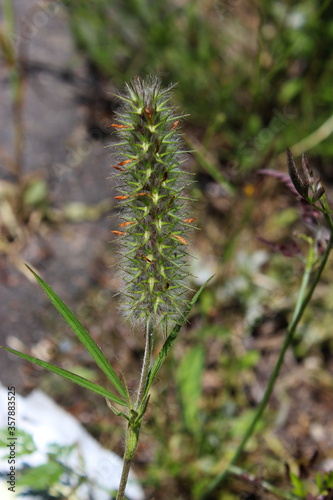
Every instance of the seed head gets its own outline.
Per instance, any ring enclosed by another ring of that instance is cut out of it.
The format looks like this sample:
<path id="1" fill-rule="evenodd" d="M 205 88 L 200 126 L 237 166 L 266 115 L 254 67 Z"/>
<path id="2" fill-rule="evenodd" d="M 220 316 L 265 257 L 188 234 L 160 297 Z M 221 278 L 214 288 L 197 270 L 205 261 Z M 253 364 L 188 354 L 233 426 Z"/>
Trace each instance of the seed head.
<path id="1" fill-rule="evenodd" d="M 120 96 L 122 107 L 117 116 L 117 123 L 113 124 L 120 139 L 116 145 L 117 163 L 112 167 L 117 170 L 119 213 L 120 221 L 117 230 L 112 232 L 117 235 L 120 246 L 123 300 L 121 306 L 126 315 L 137 323 L 150 321 L 157 325 L 173 323 L 182 312 L 186 299 L 188 270 L 187 269 L 187 256 L 188 242 L 185 235 L 194 219 L 189 217 L 186 189 L 190 183 L 189 176 L 181 167 L 186 157 L 178 131 L 179 122 L 181 118 L 170 105 L 171 88 L 163 89 L 158 79 L 151 77 L 145 80 L 138 78 L 126 85 L 126 92 Z"/>

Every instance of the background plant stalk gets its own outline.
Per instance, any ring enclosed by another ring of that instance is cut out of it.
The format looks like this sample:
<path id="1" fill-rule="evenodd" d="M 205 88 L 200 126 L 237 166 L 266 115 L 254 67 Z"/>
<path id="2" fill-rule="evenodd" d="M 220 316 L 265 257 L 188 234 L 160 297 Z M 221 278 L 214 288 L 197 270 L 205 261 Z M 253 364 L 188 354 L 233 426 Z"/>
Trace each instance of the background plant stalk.
<path id="1" fill-rule="evenodd" d="M 224 481 L 228 475 L 230 470 L 235 464 L 244 450 L 245 446 L 252 435 L 266 408 L 272 393 L 283 363 L 285 354 L 291 344 L 298 325 L 311 299 L 325 267 L 333 246 L 333 223 L 328 211 L 327 203 L 321 201 L 321 206 L 325 212 L 324 216 L 330 232 L 330 237 L 326 249 L 312 283 L 307 293 L 306 292 L 309 285 L 311 275 L 315 262 L 316 241 L 312 241 L 308 255 L 301 285 L 291 321 L 288 328 L 286 337 L 283 344 L 275 366 L 271 375 L 263 398 L 242 440 L 238 446 L 235 453 L 224 471 L 212 481 L 201 497 L 204 500 Z"/>

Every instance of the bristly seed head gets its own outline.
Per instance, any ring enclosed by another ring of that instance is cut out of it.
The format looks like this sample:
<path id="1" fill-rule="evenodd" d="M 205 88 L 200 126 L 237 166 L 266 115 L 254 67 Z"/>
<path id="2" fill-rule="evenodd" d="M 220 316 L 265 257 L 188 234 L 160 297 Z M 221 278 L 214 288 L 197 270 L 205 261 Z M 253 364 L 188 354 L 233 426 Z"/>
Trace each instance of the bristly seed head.
<path id="1" fill-rule="evenodd" d="M 149 321 L 156 325 L 171 325 L 182 313 L 186 300 L 188 271 L 187 266 L 187 255 L 188 243 L 185 237 L 194 218 L 188 218 L 186 189 L 190 183 L 189 176 L 181 167 L 186 157 L 177 129 L 181 116 L 177 115 L 169 103 L 171 96 L 171 88 L 163 89 L 158 79 L 151 77 L 145 80 L 138 78 L 126 85 L 126 93 L 120 97 L 123 106 L 117 116 L 118 122 L 113 125 L 121 139 L 117 147 L 117 163 L 114 167 L 118 172 L 119 183 L 118 187 L 119 195 L 115 197 L 119 202 L 121 223 L 117 225 L 123 231 L 111 231 L 119 237 L 123 288 L 124 297 L 121 306 L 127 316 L 136 322 L 145 324 Z"/>

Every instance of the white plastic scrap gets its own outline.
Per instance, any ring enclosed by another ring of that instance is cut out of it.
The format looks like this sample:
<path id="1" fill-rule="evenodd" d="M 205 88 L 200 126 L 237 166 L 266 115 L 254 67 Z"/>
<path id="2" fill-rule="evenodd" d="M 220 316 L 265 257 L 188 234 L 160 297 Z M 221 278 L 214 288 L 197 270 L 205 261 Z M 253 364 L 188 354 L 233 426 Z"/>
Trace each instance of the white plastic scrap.
<path id="1" fill-rule="evenodd" d="M 31 468 L 47 463 L 51 445 L 66 446 L 75 445 L 69 455 L 59 457 L 59 461 L 79 475 L 88 479 L 75 490 L 75 500 L 111 500 L 110 491 L 116 491 L 119 485 L 122 467 L 122 459 L 114 453 L 103 448 L 83 427 L 77 419 L 61 408 L 44 393 L 39 390 L 35 390 L 25 398 L 16 393 L 16 429 L 24 431 L 32 436 L 36 449 L 33 453 L 17 457 L 15 465 L 17 472 L 24 464 Z M 1 499 L 5 500 L 8 496 L 11 500 L 15 497 L 8 487 L 6 475 L 9 471 L 8 456 L 8 448 L 0 446 L 0 487 Z M 0 425 L 1 441 L 7 441 L 7 389 L 0 385 Z M 129 480 L 126 490 L 126 496 L 131 500 L 144 500 L 144 494 L 133 473 L 130 473 Z M 36 499 L 38 497 L 24 496 L 26 500 Z"/>

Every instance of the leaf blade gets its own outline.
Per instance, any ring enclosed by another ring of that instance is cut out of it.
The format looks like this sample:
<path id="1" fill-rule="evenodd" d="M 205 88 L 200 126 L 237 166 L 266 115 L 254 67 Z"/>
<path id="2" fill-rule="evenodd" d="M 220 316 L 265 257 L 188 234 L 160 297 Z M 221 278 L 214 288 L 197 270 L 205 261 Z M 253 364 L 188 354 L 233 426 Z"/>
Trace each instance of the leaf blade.
<path id="1" fill-rule="evenodd" d="M 70 310 L 47 283 L 41 278 L 27 265 L 26 266 L 35 277 L 37 281 L 49 298 L 54 306 L 63 317 L 80 341 L 85 347 L 96 363 L 119 393 L 126 402 L 128 398 L 127 392 L 116 373 L 107 359 L 99 347 L 72 312 Z"/>
<path id="2" fill-rule="evenodd" d="M 184 423 L 187 429 L 195 435 L 199 440 L 202 432 L 202 424 L 199 417 L 200 413 L 200 401 L 202 393 L 202 381 L 204 365 L 204 350 L 202 345 L 194 345 L 191 349 L 187 350 L 177 366 L 176 373 L 177 388 L 179 395 L 181 411 Z"/>
<path id="3" fill-rule="evenodd" d="M 3 349 L 24 359 L 50 371 L 56 374 L 61 376 L 66 379 L 81 386 L 109 399 L 114 402 L 126 407 L 127 403 L 117 396 L 97 384 L 69 371 L 63 369 L 57 366 L 47 362 L 7 347 L 0 346 Z"/>

